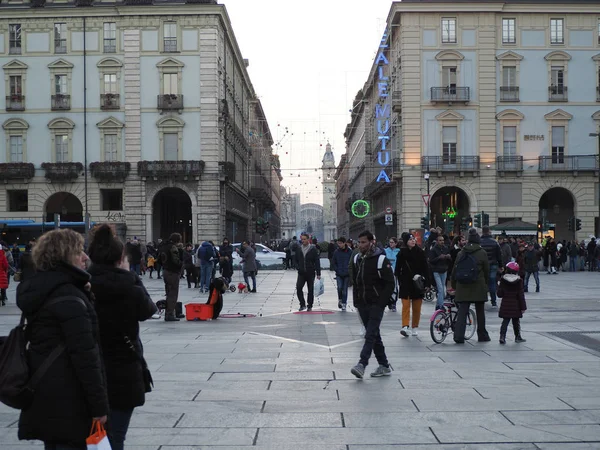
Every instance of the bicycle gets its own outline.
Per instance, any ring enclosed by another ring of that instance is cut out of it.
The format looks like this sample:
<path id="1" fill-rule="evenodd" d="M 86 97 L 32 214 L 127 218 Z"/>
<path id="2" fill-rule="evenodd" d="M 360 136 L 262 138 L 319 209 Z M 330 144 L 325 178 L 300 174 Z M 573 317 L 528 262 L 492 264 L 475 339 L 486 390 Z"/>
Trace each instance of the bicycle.
<path id="1" fill-rule="evenodd" d="M 429 290 L 428 290 L 424 293 L 423 300 L 426 302 L 432 302 L 437 299 L 437 289 L 435 286 L 431 286 Z"/>
<path id="2" fill-rule="evenodd" d="M 453 296 L 449 296 L 449 300 L 445 301 L 443 308 L 435 311 L 430 320 L 430 334 L 434 342 L 438 344 L 443 343 L 449 331 L 454 332 L 457 318 L 457 310 L 453 310 L 456 306 Z M 466 320 L 466 329 L 464 339 L 469 340 L 475 334 L 477 321 L 475 312 L 470 308 Z"/>

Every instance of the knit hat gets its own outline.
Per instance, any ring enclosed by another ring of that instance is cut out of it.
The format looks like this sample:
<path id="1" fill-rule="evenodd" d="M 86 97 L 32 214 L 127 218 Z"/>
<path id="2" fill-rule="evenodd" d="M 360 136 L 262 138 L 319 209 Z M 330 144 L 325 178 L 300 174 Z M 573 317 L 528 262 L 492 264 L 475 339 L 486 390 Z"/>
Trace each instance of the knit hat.
<path id="1" fill-rule="evenodd" d="M 406 233 L 406 232 L 402 234 L 402 239 L 405 245 L 407 244 L 407 243 L 410 239 L 414 239 L 414 236 L 409 233 Z"/>
<path id="2" fill-rule="evenodd" d="M 468 231 L 468 242 L 471 243 L 480 243 L 480 237 L 478 233 L 476 228 L 470 228 Z"/>

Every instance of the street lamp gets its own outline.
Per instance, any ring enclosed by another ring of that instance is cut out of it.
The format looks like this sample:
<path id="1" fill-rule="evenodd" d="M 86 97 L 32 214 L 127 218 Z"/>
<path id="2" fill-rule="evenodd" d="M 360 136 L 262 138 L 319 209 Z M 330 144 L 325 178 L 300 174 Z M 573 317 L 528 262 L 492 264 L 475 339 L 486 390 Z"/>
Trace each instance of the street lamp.
<path id="1" fill-rule="evenodd" d="M 427 197 L 428 201 L 426 207 L 426 215 L 429 219 L 429 225 L 431 224 L 430 205 L 430 199 L 431 201 L 430 194 L 430 174 L 425 172 L 424 177 L 425 181 L 426 179 L 427 185 Z"/>
<path id="2" fill-rule="evenodd" d="M 596 194 L 598 197 L 599 210 L 598 223 L 598 230 L 594 229 L 594 233 L 597 237 L 599 233 L 600 235 L 600 180 L 599 183 L 598 188 L 594 189 L 596 190 L 595 196 Z M 598 161 L 595 163 L 600 164 L 600 133 L 589 133 L 590 138 L 591 137 L 597 137 L 598 139 Z M 597 165 L 596 170 L 598 171 L 599 167 Z"/>

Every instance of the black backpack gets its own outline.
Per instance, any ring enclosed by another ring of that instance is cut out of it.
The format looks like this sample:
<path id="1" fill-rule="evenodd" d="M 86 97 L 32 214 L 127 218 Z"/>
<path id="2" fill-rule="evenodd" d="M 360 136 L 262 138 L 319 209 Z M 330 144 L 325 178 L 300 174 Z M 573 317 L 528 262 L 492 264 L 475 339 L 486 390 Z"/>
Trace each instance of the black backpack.
<path id="1" fill-rule="evenodd" d="M 454 271 L 454 276 L 455 280 L 459 283 L 466 284 L 471 284 L 475 283 L 478 279 L 478 263 L 476 258 L 470 253 L 463 251 L 463 255 L 456 263 Z"/>
<path id="2" fill-rule="evenodd" d="M 28 338 L 27 327 L 24 314 L 22 314 L 19 325 L 13 328 L 0 349 L 0 401 L 10 407 L 17 409 L 24 409 L 31 405 L 36 386 L 50 367 L 66 348 L 63 342 L 55 348 L 31 377 L 27 354 Z M 75 299 L 85 305 L 84 301 L 76 297 L 63 297 L 48 300 L 42 307 L 43 308 L 66 300 Z"/>

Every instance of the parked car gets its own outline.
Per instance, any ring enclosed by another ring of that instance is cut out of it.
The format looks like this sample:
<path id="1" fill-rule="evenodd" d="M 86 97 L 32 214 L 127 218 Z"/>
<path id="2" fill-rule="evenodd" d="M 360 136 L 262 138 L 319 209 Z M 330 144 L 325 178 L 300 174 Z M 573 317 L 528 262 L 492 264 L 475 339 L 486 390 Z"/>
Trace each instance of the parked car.
<path id="1" fill-rule="evenodd" d="M 285 257 L 286 257 L 285 252 L 274 251 L 261 244 L 255 244 L 257 265 L 259 269 L 279 269 L 283 268 Z M 234 250 L 233 257 L 233 262 L 234 270 L 239 269 L 241 258 L 239 254 Z M 235 243 L 233 245 L 234 249 L 238 249 L 241 247 L 241 243 Z"/>

